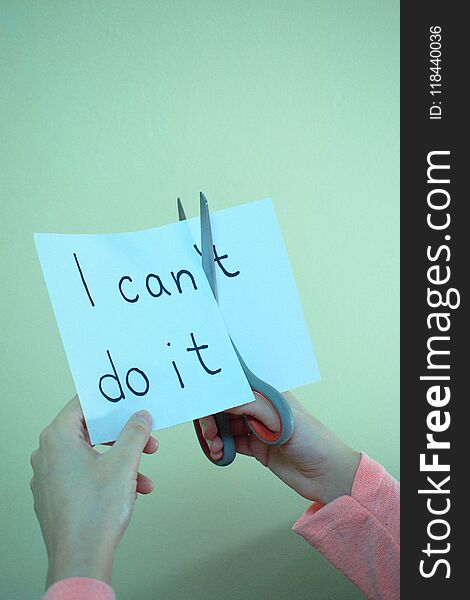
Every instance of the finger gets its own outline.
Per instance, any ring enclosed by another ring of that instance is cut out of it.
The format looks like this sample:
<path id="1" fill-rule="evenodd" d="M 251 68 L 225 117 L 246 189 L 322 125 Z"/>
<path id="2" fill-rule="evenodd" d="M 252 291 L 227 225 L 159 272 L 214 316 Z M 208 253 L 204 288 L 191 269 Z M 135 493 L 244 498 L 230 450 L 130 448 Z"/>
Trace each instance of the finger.
<path id="1" fill-rule="evenodd" d="M 141 455 L 149 440 L 152 424 L 152 417 L 147 411 L 143 410 L 136 413 L 130 418 L 120 434 L 114 445 L 109 451 L 107 455 L 119 457 L 119 461 L 126 466 L 137 469 L 141 459 Z"/>
<path id="2" fill-rule="evenodd" d="M 223 455 L 223 453 L 222 451 L 216 452 L 212 452 L 211 450 L 210 455 L 212 459 L 212 460 L 217 461 L 221 459 Z"/>
<path id="3" fill-rule="evenodd" d="M 159 444 L 155 437 L 151 436 L 150 436 L 146 445 L 143 450 L 143 453 L 148 454 L 152 454 L 156 452 L 158 450 Z M 113 441 L 111 442 L 106 442 L 100 445 L 111 446 L 112 446 L 116 443 Z"/>
<path id="4" fill-rule="evenodd" d="M 143 453 L 148 454 L 148 455 L 153 454 L 158 450 L 159 446 L 159 444 L 156 438 L 152 436 L 150 436 L 143 450 Z"/>
<path id="5" fill-rule="evenodd" d="M 211 454 L 214 453 L 218 453 L 222 451 L 224 445 L 222 439 L 217 435 L 211 440 L 206 440 L 210 449 Z"/>
<path id="6" fill-rule="evenodd" d="M 141 494 L 148 494 L 152 492 L 154 488 L 154 484 L 152 480 L 148 477 L 139 472 L 137 475 L 137 484 L 136 491 Z"/>
<path id="7" fill-rule="evenodd" d="M 257 394 L 255 401 L 236 407 L 232 408 L 226 411 L 232 414 L 239 415 L 246 415 L 254 417 L 261 422 L 272 431 L 280 431 L 280 422 L 276 411 L 271 403 L 262 396 Z"/>
<path id="8" fill-rule="evenodd" d="M 84 421 L 82 409 L 77 395 L 75 395 L 63 408 L 55 418 L 52 424 L 61 428 L 77 428 L 81 431 Z"/>
<path id="9" fill-rule="evenodd" d="M 217 428 L 217 424 L 213 415 L 200 418 L 199 421 L 203 435 L 206 440 L 210 440 L 214 438 L 217 433 L 218 429 Z"/>
<path id="10" fill-rule="evenodd" d="M 211 458 L 216 461 L 221 459 L 223 455 L 223 442 L 221 438 L 217 434 L 217 425 L 215 420 L 213 416 L 201 418 L 200 418 L 201 428 L 209 450 L 209 453 Z M 204 421 L 204 424 L 201 422 Z"/>

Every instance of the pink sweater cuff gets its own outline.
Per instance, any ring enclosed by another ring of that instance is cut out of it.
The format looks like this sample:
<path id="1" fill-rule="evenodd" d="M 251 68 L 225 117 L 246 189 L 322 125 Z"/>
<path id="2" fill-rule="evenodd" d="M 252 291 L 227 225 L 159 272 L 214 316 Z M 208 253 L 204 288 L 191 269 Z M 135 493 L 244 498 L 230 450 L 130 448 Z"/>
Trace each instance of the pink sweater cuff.
<path id="1" fill-rule="evenodd" d="M 317 503 L 312 504 L 293 526 L 293 530 L 300 535 L 327 558 L 332 564 L 358 586 L 369 599 L 381 599 L 394 600 L 399 598 L 399 484 L 377 463 L 363 453 L 353 484 L 351 496 L 341 496 L 323 507 Z"/>
<path id="2" fill-rule="evenodd" d="M 115 600 L 115 596 L 111 587 L 107 584 L 101 581 L 94 579 L 78 577 L 74 577 L 59 581 L 50 586 L 43 597 L 43 600 Z"/>

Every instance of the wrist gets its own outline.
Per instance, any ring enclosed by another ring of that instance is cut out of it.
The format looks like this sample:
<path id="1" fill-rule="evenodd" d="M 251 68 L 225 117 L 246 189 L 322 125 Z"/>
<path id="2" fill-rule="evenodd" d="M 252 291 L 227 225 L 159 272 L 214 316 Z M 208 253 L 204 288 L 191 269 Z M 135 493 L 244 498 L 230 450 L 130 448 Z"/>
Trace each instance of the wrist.
<path id="1" fill-rule="evenodd" d="M 59 549 L 50 555 L 48 569 L 46 584 L 46 588 L 58 581 L 73 577 L 85 577 L 99 580 L 109 584 L 111 580 L 113 560 L 113 553 L 105 549 L 101 551 L 95 548 L 82 549 L 77 547 Z"/>
<path id="2" fill-rule="evenodd" d="M 322 504 L 326 504 L 342 496 L 350 496 L 351 494 L 354 481 L 361 459 L 361 453 L 346 447 L 344 451 L 329 471 L 329 475 L 325 479 L 323 487 L 321 491 L 321 498 L 317 498 Z"/>

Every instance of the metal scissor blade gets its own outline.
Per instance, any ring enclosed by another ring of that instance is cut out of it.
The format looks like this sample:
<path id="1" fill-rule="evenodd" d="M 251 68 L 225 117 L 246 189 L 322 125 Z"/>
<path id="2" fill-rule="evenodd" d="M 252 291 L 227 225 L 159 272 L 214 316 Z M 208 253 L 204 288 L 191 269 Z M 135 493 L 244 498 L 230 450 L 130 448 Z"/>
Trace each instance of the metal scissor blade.
<path id="1" fill-rule="evenodd" d="M 201 230 L 201 243 L 202 265 L 207 278 L 215 298 L 217 301 L 217 290 L 215 269 L 213 249 L 213 243 L 208 202 L 204 194 L 200 191 L 200 208 Z"/>
<path id="2" fill-rule="evenodd" d="M 183 206 L 179 197 L 177 199 L 177 204 L 179 221 L 182 221 L 187 219 Z"/>

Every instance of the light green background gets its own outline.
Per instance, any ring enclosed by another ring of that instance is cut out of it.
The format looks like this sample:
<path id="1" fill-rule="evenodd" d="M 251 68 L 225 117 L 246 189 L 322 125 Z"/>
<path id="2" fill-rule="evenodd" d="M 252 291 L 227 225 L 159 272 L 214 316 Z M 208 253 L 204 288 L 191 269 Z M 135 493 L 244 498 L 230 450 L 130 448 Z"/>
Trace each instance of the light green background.
<path id="1" fill-rule="evenodd" d="M 75 392 L 34 248 L 33 231 L 102 232 L 142 229 L 176 220 L 175 196 L 181 195 L 191 216 L 197 213 L 198 190 L 204 189 L 214 210 L 271 195 L 276 207 L 320 365 L 323 381 L 299 390 L 298 395 L 316 415 L 352 445 L 382 462 L 393 474 L 398 475 L 399 281 L 398 181 L 399 104 L 399 9 L 397 0 L 247 1 L 0 1 L 1 123 L 0 187 L 1 201 L 1 479 L 0 598 L 20 600 L 40 597 L 46 565 L 45 551 L 32 508 L 29 456 L 36 446 L 38 433 Z M 355 588 L 289 528 L 309 504 L 256 463 L 242 456 L 228 469 L 213 468 L 199 450 L 191 423 L 160 432 L 161 449 L 156 457 L 145 457 L 143 470 L 157 481 L 154 494 L 138 500 L 135 515 L 115 558 L 114 585 L 120 599 L 294 598 L 347 599 L 361 597 Z"/>

